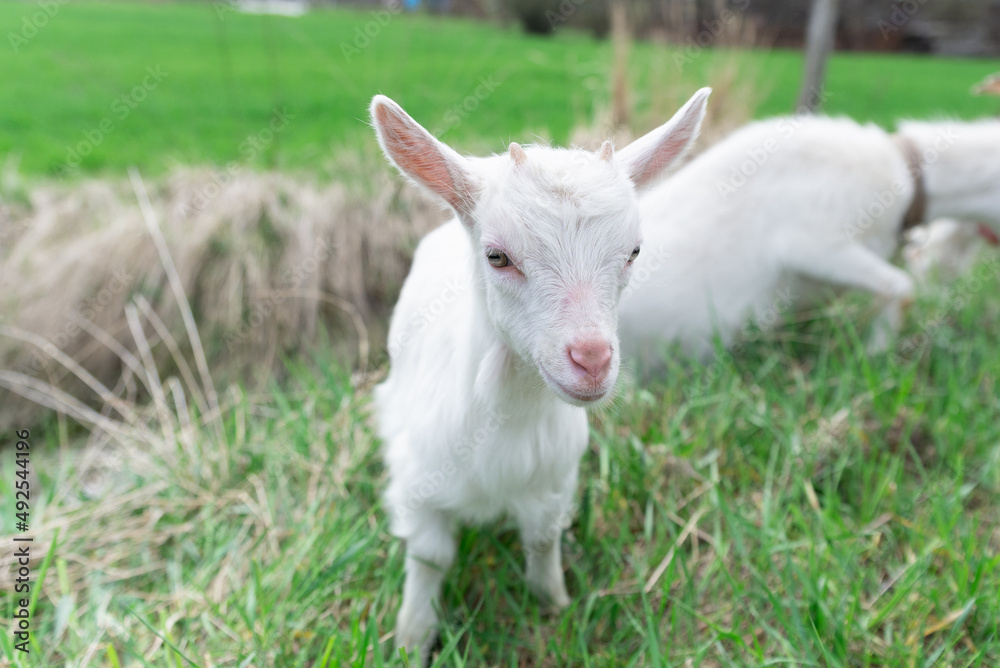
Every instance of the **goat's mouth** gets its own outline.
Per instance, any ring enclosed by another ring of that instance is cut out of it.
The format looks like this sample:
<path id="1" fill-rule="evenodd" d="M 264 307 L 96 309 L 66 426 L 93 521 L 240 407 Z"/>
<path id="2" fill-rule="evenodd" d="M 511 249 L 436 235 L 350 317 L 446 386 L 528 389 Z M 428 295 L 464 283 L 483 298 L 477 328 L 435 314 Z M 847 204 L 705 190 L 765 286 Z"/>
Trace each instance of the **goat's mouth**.
<path id="1" fill-rule="evenodd" d="M 593 405 L 606 397 L 613 383 L 608 383 L 606 388 L 590 392 L 582 392 L 568 387 L 554 378 L 552 374 L 540 363 L 537 366 L 541 373 L 543 379 L 546 383 L 571 404 L 582 406 Z"/>

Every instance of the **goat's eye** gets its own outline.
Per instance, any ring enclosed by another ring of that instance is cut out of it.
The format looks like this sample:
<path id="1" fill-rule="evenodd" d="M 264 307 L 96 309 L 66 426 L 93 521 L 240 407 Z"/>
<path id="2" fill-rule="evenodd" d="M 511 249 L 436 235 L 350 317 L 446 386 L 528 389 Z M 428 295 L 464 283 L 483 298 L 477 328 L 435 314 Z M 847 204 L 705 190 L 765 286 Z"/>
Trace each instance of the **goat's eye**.
<path id="1" fill-rule="evenodd" d="M 492 266 L 496 268 L 502 268 L 509 265 L 509 260 L 507 256 L 504 252 L 494 249 L 487 250 L 487 259 Z"/>
<path id="2" fill-rule="evenodd" d="M 640 247 L 636 246 L 631 253 L 630 258 L 629 256 L 628 264 L 630 264 L 635 261 L 635 260 L 638 256 L 640 252 Z"/>

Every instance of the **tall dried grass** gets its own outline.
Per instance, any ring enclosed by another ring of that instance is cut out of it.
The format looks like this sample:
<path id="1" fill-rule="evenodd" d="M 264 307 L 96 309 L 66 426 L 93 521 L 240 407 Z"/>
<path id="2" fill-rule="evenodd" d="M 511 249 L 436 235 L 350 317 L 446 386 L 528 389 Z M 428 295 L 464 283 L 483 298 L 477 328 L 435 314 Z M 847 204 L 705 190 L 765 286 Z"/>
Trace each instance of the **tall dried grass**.
<path id="1" fill-rule="evenodd" d="M 701 47 L 698 42 L 689 40 L 670 43 L 671 48 L 662 58 L 653 61 L 648 81 L 642 84 L 631 80 L 635 75 L 634 71 L 618 66 L 617 60 L 611 71 L 611 90 L 612 108 L 598 109 L 593 120 L 574 129 L 571 138 L 571 144 L 594 150 L 609 136 L 620 147 L 660 125 L 688 100 L 694 91 L 704 86 L 713 87 L 708 113 L 692 157 L 721 140 L 753 119 L 758 108 L 771 92 L 771 87 L 757 63 L 743 57 L 743 49 L 769 42 L 770 38 L 763 34 L 758 25 L 741 14 L 733 12 L 728 20 L 719 24 L 716 33 L 708 35 L 708 48 Z M 628 115 L 628 124 L 620 123 L 621 112 L 615 110 L 621 103 L 625 91 L 629 91 L 634 111 Z M 693 65 L 703 57 L 711 62 L 704 70 Z"/>
<path id="2" fill-rule="evenodd" d="M 253 386 L 283 373 L 283 362 L 318 344 L 334 346 L 339 359 L 362 369 L 383 346 L 386 320 L 419 238 L 446 218 L 443 213 L 393 176 L 379 156 L 371 154 L 344 156 L 334 170 L 348 176 L 332 184 L 292 175 L 234 170 L 182 169 L 150 185 L 149 205 L 176 269 L 177 290 L 172 290 L 154 236 L 144 220 L 137 194 L 126 178 L 116 181 L 94 179 L 71 185 L 44 184 L 28 189 L 17 179 L 16 164 L 4 166 L 0 180 L 0 318 L 0 367 L 46 382 L 72 396 L 94 396 L 57 359 L 69 358 L 115 395 L 132 399 L 149 391 L 134 379 L 139 354 L 125 309 L 132 302 L 155 367 L 189 380 L 196 374 L 184 361 L 194 352 L 176 294 L 187 294 L 211 373 L 224 381 L 241 379 Z M 712 56 L 709 81 L 698 80 L 665 57 L 647 87 L 615 85 L 615 90 L 631 88 L 643 113 L 633 116 L 629 128 L 616 124 L 610 111 L 574 131 L 572 144 L 595 149 L 611 135 L 619 146 L 661 123 L 697 88 L 707 83 L 715 88 L 700 150 L 749 120 L 765 92 L 759 74 L 733 53 Z M 4 401 L 0 407 L 0 426 L 30 423 L 37 410 L 30 402 Z M 736 26 L 719 39 L 728 44 L 749 41 L 752 28 Z M 626 76 L 619 67 L 613 76 Z"/>
<path id="3" fill-rule="evenodd" d="M 29 226 L 8 226 L 13 242 L 4 249 L 3 288 L 18 291 L 5 304 L 16 324 L 0 323 L 6 354 L 22 358 L 28 345 L 42 350 L 46 358 L 40 379 L 19 368 L 0 368 L 0 389 L 88 426 L 90 438 L 80 447 L 63 447 L 49 475 L 62 481 L 52 496 L 33 507 L 31 533 L 37 544 L 58 547 L 58 578 L 43 576 L 49 560 L 43 551 L 30 555 L 37 586 L 63 613 L 53 637 L 84 633 L 88 648 L 79 662 L 86 665 L 107 647 L 108 637 L 153 659 L 164 646 L 164 636 L 140 619 L 122 615 L 109 589 L 209 616 L 217 628 L 226 628 L 218 609 L 252 576 L 253 559 L 271 562 L 290 557 L 282 551 L 288 524 L 308 523 L 328 499 L 348 498 L 345 471 L 358 458 L 371 456 L 369 447 L 330 451 L 326 443 L 368 439 L 356 406 L 343 400 L 318 409 L 329 390 L 319 387 L 306 405 L 325 414 L 306 420 L 315 433 L 307 453 L 288 443 L 273 444 L 252 428 L 268 405 L 264 397 L 249 397 L 234 383 L 219 396 L 213 372 L 254 367 L 263 361 L 249 356 L 254 349 L 277 350 L 309 339 L 310 331 L 290 332 L 293 325 L 316 328 L 326 302 L 354 315 L 355 337 L 366 340 L 363 314 L 375 312 L 404 273 L 409 257 L 400 243 L 419 236 L 441 216 L 424 203 L 399 193 L 390 179 L 375 184 L 381 198 L 337 186 L 321 187 L 274 174 L 248 175 L 219 186 L 217 194 L 200 200 L 211 172 L 175 173 L 150 194 L 136 172 L 131 174 L 133 205 L 124 186 L 94 181 L 75 189 L 44 188 L 32 193 Z M 190 551 L 221 522 L 241 527 L 224 554 L 200 555 L 218 565 L 203 587 L 180 581 L 168 591 L 154 588 L 173 573 L 182 542 Z M 269 300 L 284 292 L 270 317 L 286 325 L 258 324 L 260 332 L 241 341 L 242 350 L 230 356 L 205 354 L 206 329 L 231 327 L 256 296 Z M 26 328 L 62 328 L 54 306 L 59 304 L 81 330 L 58 346 Z M 0 587 L 13 587 L 15 556 L 0 554 Z M 277 465 L 247 475 L 248 461 L 266 450 Z M 306 491 L 282 497 L 277 508 L 266 490 L 286 489 L 292 479 Z M 355 297 L 354 303 L 325 291 L 338 289 Z M 120 372 L 114 389 L 100 379 Z M 166 635 L 183 616 L 166 619 Z M 315 257 L 315 247 L 323 248 L 329 257 Z M 378 378 L 363 375 L 363 388 Z M 290 280 L 282 272 L 304 270 Z"/>
<path id="4" fill-rule="evenodd" d="M 175 265 L 179 288 L 188 296 L 212 372 L 224 379 L 265 380 L 282 371 L 284 358 L 321 341 L 336 347 L 344 361 L 362 367 L 369 361 L 368 341 L 381 341 L 382 324 L 402 282 L 417 240 L 444 219 L 443 213 L 409 189 L 403 189 L 382 163 L 355 157 L 351 182 L 327 184 L 284 174 L 184 169 L 152 185 L 148 200 Z M 178 303 L 131 184 L 94 179 L 72 186 L 44 184 L 27 192 L 27 205 L 0 207 L 0 313 L 5 326 L 0 337 L 0 368 L 43 380 L 75 396 L 83 387 L 56 359 L 61 355 L 76 361 L 87 373 L 122 397 L 139 393 L 125 360 L 139 356 L 126 315 L 126 305 L 135 302 L 155 366 L 167 374 L 193 375 L 183 360 L 192 352 Z M 31 405 L 4 400 L 0 423 L 31 420 Z"/>
<path id="5" fill-rule="evenodd" d="M 42 448 L 31 460 L 60 482 L 48 499 L 33 505 L 30 536 L 58 558 L 51 571 L 46 550 L 31 551 L 32 586 L 56 613 L 51 643 L 40 650 L 48 657 L 84 666 L 122 646 L 147 662 L 161 656 L 172 632 L 185 628 L 177 645 L 212 666 L 219 656 L 218 647 L 205 648 L 206 628 L 185 627 L 184 621 L 196 617 L 212 629 L 228 630 L 225 608 L 256 574 L 255 564 L 294 560 L 311 567 L 323 546 L 307 540 L 293 554 L 288 551 L 289 526 L 311 526 L 330 504 L 349 498 L 347 472 L 374 451 L 370 446 L 330 450 L 328 443 L 358 443 L 372 439 L 359 421 L 359 409 L 350 401 L 334 401 L 327 388 L 317 388 L 303 409 L 311 433 L 306 450 L 287 442 L 271 443 L 261 425 L 277 416 L 264 397 L 249 397 L 233 384 L 214 402 L 215 385 L 210 378 L 162 376 L 149 352 L 157 347 L 156 335 L 146 337 L 136 302 L 125 306 L 130 343 L 122 345 L 119 361 L 150 394 L 151 402 L 118 397 L 67 356 L 55 350 L 54 361 L 66 373 L 94 390 L 99 408 L 92 408 L 57 387 L 13 371 L 0 369 L 0 386 L 89 426 L 91 435 L 83 446 L 60 448 L 57 463 Z M 0 555 L 0 587 L 13 590 L 17 558 L 12 553 Z M 139 599 L 153 610 L 172 611 L 155 629 L 128 605 Z M 332 613 L 334 621 L 346 613 L 336 601 L 331 610 L 319 605 L 303 613 L 309 624 Z M 170 290 L 179 284 L 179 266 L 168 253 L 159 257 Z M 177 347 L 197 348 L 198 329 L 189 327 Z M 263 649 L 262 665 L 272 665 L 277 646 Z M 223 533 L 225 550 L 204 548 Z M 252 459 L 268 459 L 269 466 L 253 472 Z M 230 632 L 230 646 L 249 640 Z M 177 361 L 197 367 L 198 355 Z M 193 407 L 216 404 L 206 412 Z M 189 301 L 179 293 L 174 302 Z"/>

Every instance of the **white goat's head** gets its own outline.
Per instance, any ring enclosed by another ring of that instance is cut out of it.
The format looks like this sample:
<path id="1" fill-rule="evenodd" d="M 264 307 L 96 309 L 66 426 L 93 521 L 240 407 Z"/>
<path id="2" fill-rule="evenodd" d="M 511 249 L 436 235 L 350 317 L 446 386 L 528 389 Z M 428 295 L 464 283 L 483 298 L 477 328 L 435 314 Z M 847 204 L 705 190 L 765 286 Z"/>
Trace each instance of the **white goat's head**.
<path id="1" fill-rule="evenodd" d="M 510 350 L 535 366 L 548 386 L 566 401 L 580 406 L 605 398 L 618 376 L 617 306 L 641 242 L 636 189 L 649 183 L 685 153 L 698 134 L 710 89 L 700 89 L 670 121 L 616 153 L 609 141 L 597 152 L 521 146 L 512 142 L 506 155 L 467 159 L 437 140 L 387 97 L 377 95 L 370 106 L 378 140 L 389 159 L 412 181 L 440 197 L 455 210 L 471 238 L 475 256 L 475 279 L 485 292 L 487 316 Z"/>

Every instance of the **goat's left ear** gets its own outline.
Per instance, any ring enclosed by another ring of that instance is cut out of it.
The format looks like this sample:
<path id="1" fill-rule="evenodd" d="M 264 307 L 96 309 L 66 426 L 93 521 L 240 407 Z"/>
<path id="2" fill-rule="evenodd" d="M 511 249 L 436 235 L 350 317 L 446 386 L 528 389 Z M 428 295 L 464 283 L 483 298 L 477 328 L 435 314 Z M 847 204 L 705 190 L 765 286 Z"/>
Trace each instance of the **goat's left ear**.
<path id="1" fill-rule="evenodd" d="M 415 121 L 397 104 L 386 96 L 378 95 L 372 99 L 370 113 L 378 140 L 387 157 L 398 167 L 403 174 L 418 185 L 429 190 L 443 199 L 460 214 L 467 213 L 473 208 L 477 190 L 469 161 L 441 142 Z"/>
<path id="2" fill-rule="evenodd" d="M 693 144 L 699 133 L 706 110 L 707 101 L 712 89 L 707 87 L 699 90 L 668 122 L 638 139 L 616 153 L 616 158 L 637 188 L 645 186 L 686 153 Z"/>

